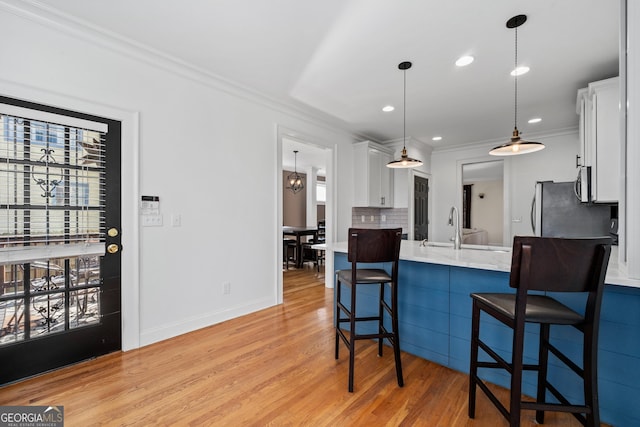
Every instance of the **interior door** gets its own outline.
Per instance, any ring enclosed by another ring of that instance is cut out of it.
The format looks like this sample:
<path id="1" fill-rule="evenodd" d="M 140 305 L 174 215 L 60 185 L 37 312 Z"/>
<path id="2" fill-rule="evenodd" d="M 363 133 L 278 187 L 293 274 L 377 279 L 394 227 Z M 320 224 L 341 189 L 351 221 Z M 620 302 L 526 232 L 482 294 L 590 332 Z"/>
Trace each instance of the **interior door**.
<path id="1" fill-rule="evenodd" d="M 8 98 L 0 97 L 0 357 L 4 363 L 0 373 L 0 385 L 121 349 L 121 271 L 120 154 L 121 124 L 117 121 Z"/>
<path id="2" fill-rule="evenodd" d="M 428 198 L 429 184 L 428 179 L 418 176 L 414 176 L 414 240 L 419 240 L 428 239 Z"/>

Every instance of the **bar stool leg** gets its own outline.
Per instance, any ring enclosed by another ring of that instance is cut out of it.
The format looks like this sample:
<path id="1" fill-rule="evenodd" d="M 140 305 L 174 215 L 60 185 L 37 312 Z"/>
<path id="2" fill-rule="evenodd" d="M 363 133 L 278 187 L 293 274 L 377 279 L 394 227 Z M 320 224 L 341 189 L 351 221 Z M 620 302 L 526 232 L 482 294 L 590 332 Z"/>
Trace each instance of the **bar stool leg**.
<path id="1" fill-rule="evenodd" d="M 523 323 L 519 326 L 517 321 L 513 331 L 514 337 L 512 356 L 512 369 L 511 378 L 510 401 L 510 409 L 509 413 L 510 417 L 510 427 L 519 427 L 520 423 L 521 409 L 521 400 L 523 361 L 524 329 L 524 320 L 519 321 Z"/>
<path id="2" fill-rule="evenodd" d="M 385 284 L 381 283 L 379 285 L 379 304 L 378 323 L 379 321 L 378 329 L 378 333 L 381 335 L 384 333 L 383 321 L 384 317 L 384 302 L 385 288 Z M 378 356 L 382 357 L 383 353 L 383 346 L 384 338 L 381 336 L 378 339 Z"/>
<path id="3" fill-rule="evenodd" d="M 591 410 L 586 413 L 586 425 L 589 427 L 596 427 L 600 426 L 598 389 L 597 380 L 597 340 L 595 337 L 597 333 L 594 329 L 598 328 L 597 324 L 589 324 L 584 331 L 584 346 L 583 351 L 584 355 L 583 368 L 585 396 L 585 405 Z"/>
<path id="4" fill-rule="evenodd" d="M 540 332 L 538 365 L 537 398 L 537 403 L 545 403 L 546 399 L 547 381 L 548 345 L 550 325 L 548 324 L 540 324 Z M 544 423 L 544 411 L 540 410 L 536 412 L 536 421 L 539 425 Z"/>
<path id="5" fill-rule="evenodd" d="M 400 350 L 399 325 L 398 316 L 397 283 L 391 283 L 391 289 L 392 325 L 394 337 L 393 338 L 393 346 L 395 359 L 397 379 L 400 387 L 404 387 Z"/>
<path id="6" fill-rule="evenodd" d="M 468 415 L 471 419 L 475 418 L 476 388 L 477 367 L 478 353 L 479 325 L 480 311 L 474 299 L 473 303 L 472 316 L 471 347 L 470 356 L 469 392 Z"/>
<path id="7" fill-rule="evenodd" d="M 350 315 L 350 323 L 349 346 L 349 378 L 348 391 L 353 393 L 354 376 L 355 354 L 355 347 L 356 325 L 356 285 L 352 283 L 351 288 Z"/>
<path id="8" fill-rule="evenodd" d="M 339 305 L 341 301 L 341 284 L 340 280 L 336 280 L 336 301 L 335 306 L 336 320 L 335 351 L 335 359 L 337 360 L 339 357 L 339 346 L 340 336 L 338 331 L 340 327 L 341 312 L 342 312 Z"/>

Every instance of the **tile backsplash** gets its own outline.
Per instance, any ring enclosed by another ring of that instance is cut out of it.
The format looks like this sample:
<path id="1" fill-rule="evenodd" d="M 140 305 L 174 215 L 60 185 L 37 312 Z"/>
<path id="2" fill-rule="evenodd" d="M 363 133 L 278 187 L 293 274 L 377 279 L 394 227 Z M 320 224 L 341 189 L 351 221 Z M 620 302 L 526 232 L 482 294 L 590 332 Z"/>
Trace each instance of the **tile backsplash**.
<path id="1" fill-rule="evenodd" d="M 408 224 L 408 208 L 378 208 L 354 207 L 352 210 L 352 227 L 369 228 L 389 228 L 402 227 L 403 233 L 407 234 Z"/>

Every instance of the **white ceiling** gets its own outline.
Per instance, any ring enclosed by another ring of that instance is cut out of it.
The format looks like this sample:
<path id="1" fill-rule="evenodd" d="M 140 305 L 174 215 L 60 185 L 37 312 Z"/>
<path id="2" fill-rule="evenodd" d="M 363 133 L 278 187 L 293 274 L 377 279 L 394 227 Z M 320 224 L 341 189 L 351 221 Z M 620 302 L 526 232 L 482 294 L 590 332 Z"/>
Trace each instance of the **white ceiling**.
<path id="1" fill-rule="evenodd" d="M 590 82 L 618 75 L 618 0 L 458 0 L 454 1 L 416 0 L 192 0 L 185 2 L 162 0 L 30 0 L 30 3 L 77 18 L 83 24 L 163 54 L 283 102 L 329 114 L 363 137 L 383 142 L 403 137 L 402 110 L 403 76 L 396 66 L 405 59 L 413 62 L 413 68 L 407 71 L 407 134 L 438 149 L 476 142 L 510 138 L 514 122 L 514 80 L 509 74 L 514 65 L 514 30 L 505 27 L 506 20 L 517 14 L 526 14 L 529 20 L 518 30 L 519 64 L 529 66 L 531 71 L 518 79 L 518 128 L 526 136 L 575 128 L 578 118 L 575 112 L 576 90 Z M 462 69 L 453 63 L 462 54 L 475 55 L 475 63 Z M 389 103 L 397 107 L 393 113 L 382 113 L 381 108 Z M 543 119 L 541 123 L 531 126 L 526 121 L 536 115 Z M 430 138 L 440 134 L 444 140 L 436 143 Z"/>

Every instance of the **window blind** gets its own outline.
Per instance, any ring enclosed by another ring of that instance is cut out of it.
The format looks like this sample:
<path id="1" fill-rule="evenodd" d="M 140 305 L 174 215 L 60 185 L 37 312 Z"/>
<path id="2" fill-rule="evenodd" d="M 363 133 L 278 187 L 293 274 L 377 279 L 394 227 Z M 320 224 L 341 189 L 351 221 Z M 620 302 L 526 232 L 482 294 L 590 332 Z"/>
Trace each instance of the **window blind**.
<path id="1" fill-rule="evenodd" d="M 103 251 L 105 198 L 104 163 L 106 125 L 60 115 L 1 104 L 0 111 L 10 111 L 5 107 L 11 107 L 12 114 L 0 113 L 0 264 L 42 258 L 42 253 L 50 254 L 56 246 L 66 246 L 65 252 L 79 251 L 78 255 Z"/>

